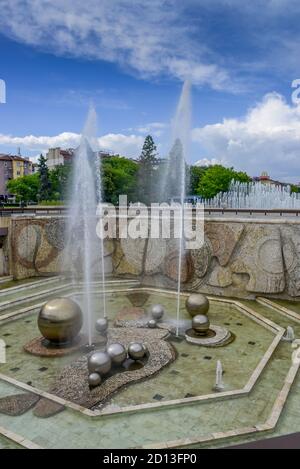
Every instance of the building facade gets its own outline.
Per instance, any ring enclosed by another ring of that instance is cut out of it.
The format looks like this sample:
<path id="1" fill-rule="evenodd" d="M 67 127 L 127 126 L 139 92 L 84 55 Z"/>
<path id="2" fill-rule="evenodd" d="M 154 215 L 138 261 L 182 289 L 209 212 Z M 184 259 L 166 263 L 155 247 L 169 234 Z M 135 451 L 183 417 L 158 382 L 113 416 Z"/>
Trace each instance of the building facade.
<path id="1" fill-rule="evenodd" d="M 71 164 L 76 151 L 76 149 L 71 148 L 64 150 L 59 147 L 54 148 L 50 148 L 46 155 L 47 161 L 47 165 L 50 170 L 55 168 L 60 165 Z M 99 151 L 98 154 L 101 159 L 113 156 L 115 155 L 111 152 L 103 151 Z"/>
<path id="2" fill-rule="evenodd" d="M 68 149 L 64 150 L 59 147 L 55 147 L 57 148 L 50 148 L 47 153 L 46 155 L 47 161 L 47 165 L 50 170 L 60 165 L 63 165 L 68 164 L 72 162 L 72 158 L 74 153 L 74 149 Z"/>
<path id="3" fill-rule="evenodd" d="M 9 180 L 14 179 L 27 175 L 32 174 L 32 163 L 29 158 L 23 157 L 16 155 L 12 155 L 0 154 L 0 200 L 6 200 L 10 195 L 7 189 L 7 184 Z"/>

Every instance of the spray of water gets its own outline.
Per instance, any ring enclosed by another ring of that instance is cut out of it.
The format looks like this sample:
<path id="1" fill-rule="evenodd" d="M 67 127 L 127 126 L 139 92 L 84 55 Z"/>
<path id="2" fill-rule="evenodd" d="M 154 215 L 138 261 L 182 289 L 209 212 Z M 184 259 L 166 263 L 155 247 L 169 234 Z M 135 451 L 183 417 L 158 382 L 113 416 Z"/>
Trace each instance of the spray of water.
<path id="1" fill-rule="evenodd" d="M 288 185 L 284 186 L 273 184 L 267 184 L 259 182 L 243 183 L 232 181 L 229 188 L 228 192 L 219 192 L 214 198 L 202 200 L 206 207 L 248 209 L 300 209 L 300 194 L 298 193 L 291 192 L 291 187 Z"/>
<path id="2" fill-rule="evenodd" d="M 172 123 L 172 139 L 180 150 L 181 154 L 177 159 L 178 169 L 179 193 L 180 203 L 179 226 L 180 226 L 178 265 L 177 293 L 176 312 L 176 322 L 177 320 L 176 335 L 179 336 L 180 308 L 181 274 L 182 274 L 182 262 L 184 254 L 184 239 L 183 235 L 184 213 L 184 204 L 186 193 L 186 163 L 187 159 L 190 134 L 191 110 L 190 92 L 191 88 L 191 83 L 187 80 L 183 85 L 176 112 L 175 117 Z M 169 175 L 173 169 L 169 168 Z M 170 161 L 171 166 L 174 162 Z"/>
<path id="3" fill-rule="evenodd" d="M 70 271 L 73 279 L 82 280 L 83 284 L 83 298 L 82 305 L 84 316 L 84 327 L 87 333 L 90 346 L 92 342 L 94 315 L 94 298 L 92 292 L 92 285 L 99 270 L 99 265 L 102 276 L 103 288 L 103 298 L 105 303 L 105 284 L 103 241 L 96 236 L 97 216 L 97 205 L 101 200 L 101 189 L 100 162 L 96 146 L 97 124 L 97 118 L 95 110 L 91 107 L 88 114 L 79 146 L 76 150 L 72 167 L 72 177 L 68 200 L 68 210 L 66 226 L 66 243 L 64 269 Z M 105 305 L 103 309 L 105 314 Z"/>

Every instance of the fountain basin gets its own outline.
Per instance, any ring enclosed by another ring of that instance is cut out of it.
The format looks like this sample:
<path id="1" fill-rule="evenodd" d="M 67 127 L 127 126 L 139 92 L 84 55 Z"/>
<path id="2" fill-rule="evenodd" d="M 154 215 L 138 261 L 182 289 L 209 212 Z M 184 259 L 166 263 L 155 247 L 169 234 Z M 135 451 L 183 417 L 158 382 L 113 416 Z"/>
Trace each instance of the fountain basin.
<path id="1" fill-rule="evenodd" d="M 185 400 L 190 396 L 211 395 L 215 377 L 216 360 L 221 359 L 226 371 L 226 390 L 240 389 L 245 386 L 274 339 L 274 334 L 253 316 L 244 313 L 235 306 L 235 301 L 210 298 L 211 306 L 209 316 L 212 323 L 218 326 L 228 328 L 236 337 L 235 341 L 225 347 L 197 347 L 185 340 L 184 336 L 178 340 L 170 333 L 176 318 L 176 293 L 147 288 L 124 288 L 119 291 L 115 289 L 107 291 L 108 318 L 111 325 L 115 324 L 116 318 L 118 327 L 112 327 L 126 338 L 131 329 L 135 331 L 129 341 L 140 341 L 136 334 L 164 334 L 163 343 L 175 350 L 176 358 L 167 365 L 142 379 L 134 380 L 118 389 L 113 395 L 107 395 L 102 403 L 100 397 L 98 404 L 93 401 L 93 410 L 105 408 L 109 409 L 115 406 L 126 409 L 141 405 L 155 405 L 161 401 Z M 7 351 L 7 364 L 1 365 L 1 373 L 17 380 L 22 384 L 31 383 L 35 388 L 55 394 L 54 385 L 58 376 L 64 372 L 64 368 L 87 356 L 87 352 L 79 348 L 65 357 L 40 357 L 26 354 L 19 345 L 33 340 L 39 333 L 36 323 L 38 308 L 33 308 L 24 316 L 0 325 L 0 336 L 4 337 L 9 347 Z M 147 328 L 147 313 L 152 304 L 164 305 L 165 314 L 162 322 L 154 329 Z M 136 292 L 147 293 L 148 298 L 143 308 L 134 308 L 127 294 Z M 182 294 L 180 304 L 182 319 L 190 325 L 191 321 L 185 307 L 186 294 Z M 102 315 L 101 291 L 96 294 L 98 308 L 94 313 L 99 319 Z M 81 291 L 77 290 L 68 294 L 80 304 L 82 300 Z M 88 372 L 85 367 L 85 382 L 88 387 Z M 65 396 L 66 402 L 72 402 L 72 395 Z M 119 337 L 112 337 L 113 341 L 121 341 Z M 127 372 L 139 371 L 131 368 Z M 83 398 L 80 405 L 86 405 Z M 195 376 L 195 366 L 198 371 Z M 122 325 L 122 316 L 125 320 Z"/>

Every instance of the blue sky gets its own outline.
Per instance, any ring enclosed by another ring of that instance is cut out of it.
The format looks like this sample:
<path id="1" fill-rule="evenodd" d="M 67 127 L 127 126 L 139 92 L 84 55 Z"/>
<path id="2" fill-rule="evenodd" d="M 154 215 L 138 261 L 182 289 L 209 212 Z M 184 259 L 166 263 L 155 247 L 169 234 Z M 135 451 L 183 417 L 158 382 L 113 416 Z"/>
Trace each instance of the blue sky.
<path id="1" fill-rule="evenodd" d="M 265 169 L 274 177 L 295 182 L 300 182 L 300 107 L 291 102 L 291 82 L 300 77 L 299 51 L 300 29 L 300 6 L 296 0 L 254 0 L 248 5 L 240 0 L 151 0 L 113 0 L 72 0 L 0 0 L 2 14 L 0 20 L 0 78 L 5 80 L 7 88 L 7 103 L 0 105 L 0 152 L 16 152 L 19 146 L 23 155 L 34 156 L 52 146 L 68 147 L 76 145 L 90 101 L 94 103 L 99 117 L 99 146 L 130 157 L 138 157 L 145 134 L 152 133 L 158 145 L 161 157 L 168 151 L 170 122 L 174 114 L 183 81 L 188 77 L 192 82 L 192 103 L 193 111 L 189 162 L 221 162 L 256 175 Z"/>

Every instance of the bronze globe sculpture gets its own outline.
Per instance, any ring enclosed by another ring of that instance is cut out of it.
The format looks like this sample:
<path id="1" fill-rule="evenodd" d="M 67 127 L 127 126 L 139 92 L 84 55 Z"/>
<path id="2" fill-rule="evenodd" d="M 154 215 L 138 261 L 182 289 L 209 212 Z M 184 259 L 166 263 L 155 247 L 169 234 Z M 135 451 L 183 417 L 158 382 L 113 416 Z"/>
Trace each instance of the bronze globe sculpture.
<path id="1" fill-rule="evenodd" d="M 187 310 L 192 317 L 193 317 L 200 314 L 203 315 L 207 314 L 207 313 L 209 309 L 209 302 L 206 296 L 198 293 L 194 293 L 190 295 L 187 297 L 185 305 Z"/>
<path id="2" fill-rule="evenodd" d="M 38 326 L 40 331 L 44 338 L 48 340 L 51 343 L 58 345 L 71 343 L 78 335 L 82 327 L 83 321 L 83 317 L 81 309 L 77 303 L 71 299 L 62 297 L 60 298 L 53 299 L 44 304 L 39 313 L 38 318 Z"/>
<path id="3" fill-rule="evenodd" d="M 207 334 L 209 329 L 210 323 L 210 322 L 206 315 L 201 314 L 197 314 L 199 315 L 194 316 L 192 320 L 192 328 L 195 332 L 195 333 L 199 335 L 203 335 L 203 336 Z"/>

